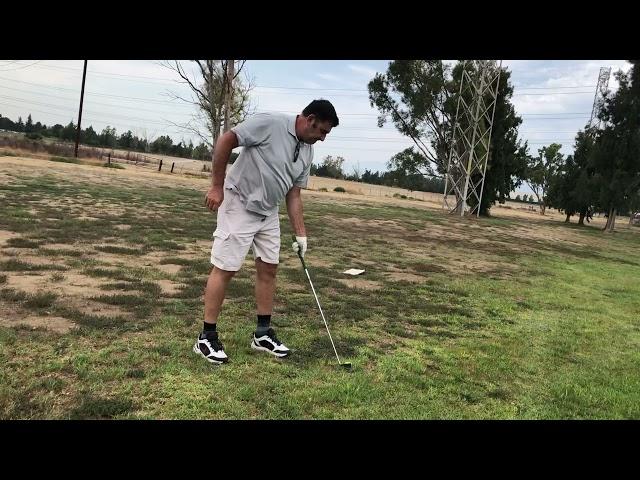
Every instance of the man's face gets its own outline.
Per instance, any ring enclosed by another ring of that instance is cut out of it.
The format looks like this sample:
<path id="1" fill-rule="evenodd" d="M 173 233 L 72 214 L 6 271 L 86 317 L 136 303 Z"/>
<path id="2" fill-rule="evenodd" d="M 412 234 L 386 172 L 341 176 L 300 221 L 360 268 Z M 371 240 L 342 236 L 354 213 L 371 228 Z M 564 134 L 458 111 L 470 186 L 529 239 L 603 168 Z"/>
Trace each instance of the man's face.
<path id="1" fill-rule="evenodd" d="M 329 121 L 325 121 L 323 122 L 319 120 L 313 115 L 309 115 L 307 118 L 307 125 L 305 133 L 303 140 L 305 143 L 312 144 L 316 143 L 319 140 L 324 141 L 327 134 L 329 134 L 332 128 L 332 123 Z"/>

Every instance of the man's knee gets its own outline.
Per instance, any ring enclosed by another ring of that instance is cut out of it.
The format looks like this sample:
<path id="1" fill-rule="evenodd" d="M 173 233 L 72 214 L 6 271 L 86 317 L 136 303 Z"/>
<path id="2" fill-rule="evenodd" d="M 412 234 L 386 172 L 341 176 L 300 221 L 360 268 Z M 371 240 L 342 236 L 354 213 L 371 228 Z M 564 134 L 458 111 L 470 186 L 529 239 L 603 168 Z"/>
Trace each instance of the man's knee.
<path id="1" fill-rule="evenodd" d="M 275 278 L 277 270 L 278 265 L 265 262 L 259 257 L 256 260 L 256 266 L 258 275 L 262 277 Z"/>
<path id="2" fill-rule="evenodd" d="M 226 279 L 224 280 L 229 280 L 238 272 L 234 271 L 225 270 L 218 268 L 220 267 L 213 266 L 213 267 L 210 273 L 210 277 Z"/>

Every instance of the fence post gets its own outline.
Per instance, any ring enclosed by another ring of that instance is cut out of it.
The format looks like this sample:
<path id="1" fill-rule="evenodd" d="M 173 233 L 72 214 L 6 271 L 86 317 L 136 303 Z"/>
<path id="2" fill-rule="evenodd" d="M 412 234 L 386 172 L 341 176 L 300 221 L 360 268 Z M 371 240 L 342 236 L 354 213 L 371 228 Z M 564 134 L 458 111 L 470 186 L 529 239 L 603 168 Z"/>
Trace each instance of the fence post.
<path id="1" fill-rule="evenodd" d="M 173 173 L 175 164 L 175 162 L 172 162 L 171 171 L 171 173 Z"/>
<path id="2" fill-rule="evenodd" d="M 111 153 L 109 153 L 108 156 L 108 164 L 111 165 Z"/>
<path id="3" fill-rule="evenodd" d="M 162 159 L 160 159 L 158 171 L 161 171 L 162 165 Z"/>

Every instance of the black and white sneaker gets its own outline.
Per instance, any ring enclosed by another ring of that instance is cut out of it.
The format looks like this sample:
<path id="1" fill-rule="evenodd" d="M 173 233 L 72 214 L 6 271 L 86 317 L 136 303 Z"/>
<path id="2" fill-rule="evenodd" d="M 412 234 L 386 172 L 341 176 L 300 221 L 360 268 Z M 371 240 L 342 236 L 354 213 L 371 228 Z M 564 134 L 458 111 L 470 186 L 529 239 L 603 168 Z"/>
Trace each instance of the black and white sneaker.
<path id="1" fill-rule="evenodd" d="M 208 361 L 215 364 L 228 363 L 228 358 L 223 349 L 223 346 L 218 337 L 218 332 L 208 332 L 206 334 L 201 332 L 193 347 L 193 351 L 202 356 Z"/>
<path id="2" fill-rule="evenodd" d="M 265 351 L 277 357 L 285 357 L 290 354 L 290 350 L 278 340 L 272 327 L 265 334 L 259 337 L 256 336 L 255 331 L 251 344 L 251 348 L 258 350 Z"/>

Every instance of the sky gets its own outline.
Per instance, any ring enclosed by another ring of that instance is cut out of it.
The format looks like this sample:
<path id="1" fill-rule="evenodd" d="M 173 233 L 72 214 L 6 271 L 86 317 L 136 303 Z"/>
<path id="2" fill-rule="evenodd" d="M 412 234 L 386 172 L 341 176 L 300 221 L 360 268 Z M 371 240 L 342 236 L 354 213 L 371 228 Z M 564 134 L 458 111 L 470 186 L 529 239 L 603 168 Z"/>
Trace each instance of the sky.
<path id="1" fill-rule="evenodd" d="M 356 168 L 362 173 L 365 169 L 384 171 L 390 157 L 413 144 L 410 140 L 398 133 L 389 122 L 382 128 L 377 127 L 377 110 L 369 105 L 367 85 L 376 73 L 386 72 L 390 60 L 312 60 L 247 60 L 241 76 L 254 85 L 251 95 L 251 108 L 255 111 L 272 111 L 298 113 L 315 98 L 325 98 L 333 102 L 341 123 L 315 148 L 315 162 L 319 163 L 328 155 L 345 157 L 344 171 L 351 174 Z M 107 126 L 115 127 L 118 134 L 131 130 L 134 134 L 151 140 L 161 135 L 170 135 L 176 144 L 181 140 L 201 143 L 196 136 L 175 125 L 187 122 L 195 111 L 194 107 L 174 98 L 173 93 L 188 98 L 190 88 L 178 82 L 179 76 L 159 61 L 109 60 L 88 60 L 82 127 L 92 126 L 98 133 Z M 536 154 L 538 149 L 553 142 L 563 144 L 562 153 L 572 154 L 575 134 L 589 121 L 600 67 L 613 67 L 609 87 L 615 91 L 618 85 L 612 73 L 621 69 L 627 71 L 631 64 L 622 60 L 505 60 L 502 64 L 510 70 L 514 93 L 512 101 L 523 122 L 519 130 L 521 139 L 529 141 L 531 154 Z M 21 116 L 24 122 L 30 113 L 33 120 L 47 125 L 77 123 L 82 76 L 83 60 L 0 60 L 0 114 L 15 121 Z M 531 193 L 524 185 L 515 193 Z"/>

